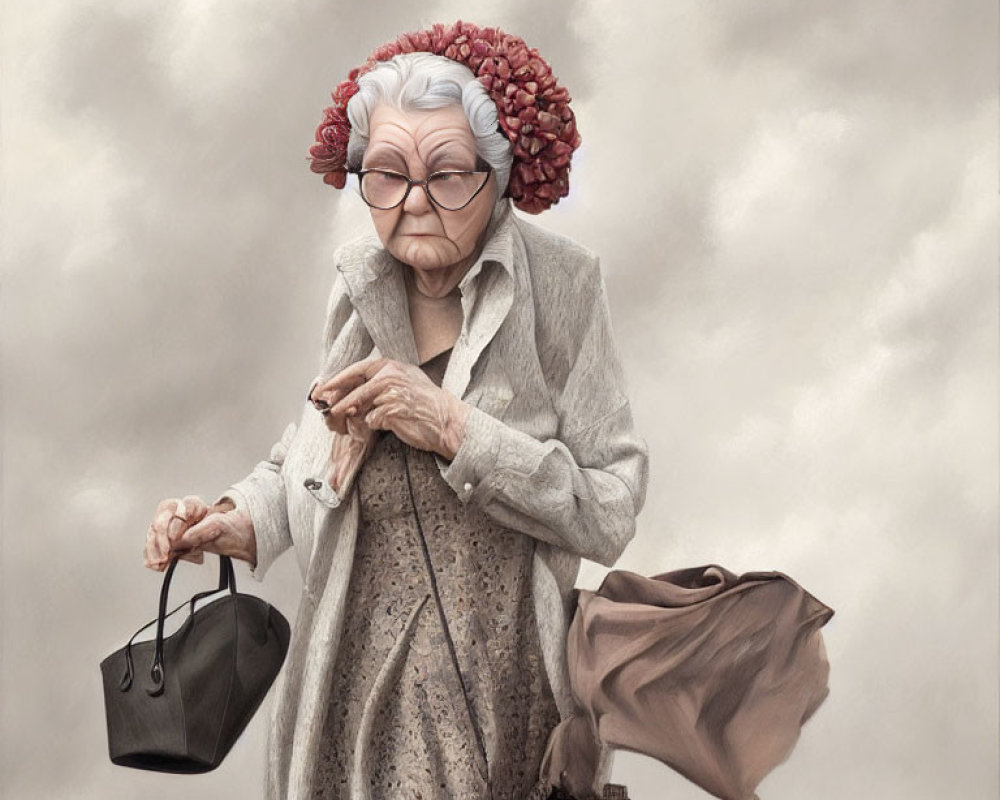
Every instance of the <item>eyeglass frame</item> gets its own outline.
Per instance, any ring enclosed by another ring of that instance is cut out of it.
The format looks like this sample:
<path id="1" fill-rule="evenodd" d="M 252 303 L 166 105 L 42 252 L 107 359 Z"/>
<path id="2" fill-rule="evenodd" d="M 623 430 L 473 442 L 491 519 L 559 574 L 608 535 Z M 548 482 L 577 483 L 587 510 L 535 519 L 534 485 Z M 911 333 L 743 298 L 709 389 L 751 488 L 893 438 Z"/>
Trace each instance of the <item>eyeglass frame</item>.
<path id="1" fill-rule="evenodd" d="M 398 171 L 382 168 L 372 168 L 348 171 L 358 176 L 358 191 L 363 201 L 371 208 L 378 210 L 391 210 L 399 207 L 404 204 L 414 186 L 422 186 L 426 196 L 432 205 L 447 211 L 458 211 L 467 207 L 485 187 L 494 171 L 492 165 L 487 164 L 485 170 L 478 169 L 464 170 L 439 170 L 432 173 L 422 180 L 416 180 Z M 486 178 L 465 204 L 454 209 L 443 205 L 434 199 L 428 188 L 428 182 L 438 175 L 457 174 L 475 174 L 485 172 Z M 385 173 L 397 176 L 406 180 L 408 185 L 401 199 L 396 204 L 386 207 L 375 206 L 365 196 L 361 187 L 364 176 L 373 172 Z"/>

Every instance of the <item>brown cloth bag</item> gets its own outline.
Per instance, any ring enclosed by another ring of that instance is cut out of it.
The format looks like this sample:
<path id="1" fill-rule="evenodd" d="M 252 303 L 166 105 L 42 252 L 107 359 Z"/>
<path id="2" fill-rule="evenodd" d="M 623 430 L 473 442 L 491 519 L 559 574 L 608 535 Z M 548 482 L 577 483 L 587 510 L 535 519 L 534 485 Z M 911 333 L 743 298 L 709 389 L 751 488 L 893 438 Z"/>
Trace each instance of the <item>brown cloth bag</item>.
<path id="1" fill-rule="evenodd" d="M 565 719 L 551 736 L 541 773 L 579 798 L 589 797 L 598 766 L 599 743 L 657 758 L 722 800 L 750 800 L 762 779 L 789 756 L 803 725 L 827 696 L 829 667 L 820 631 L 834 612 L 780 572 L 754 572 L 738 576 L 721 567 L 712 565 L 666 573 L 649 578 L 625 571 L 611 571 L 596 593 L 580 590 L 577 609 L 568 634 L 567 653 L 572 692 L 587 715 Z"/>

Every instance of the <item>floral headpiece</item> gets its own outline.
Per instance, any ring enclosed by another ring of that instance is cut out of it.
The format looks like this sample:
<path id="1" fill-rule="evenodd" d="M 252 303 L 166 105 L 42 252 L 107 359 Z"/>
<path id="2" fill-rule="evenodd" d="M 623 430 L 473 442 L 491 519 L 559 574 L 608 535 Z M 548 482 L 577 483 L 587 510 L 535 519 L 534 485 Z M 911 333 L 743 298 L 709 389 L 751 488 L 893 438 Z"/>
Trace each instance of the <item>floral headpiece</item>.
<path id="1" fill-rule="evenodd" d="M 358 90 L 357 78 L 400 53 L 427 52 L 446 57 L 468 67 L 484 86 L 497 107 L 500 126 L 513 146 L 514 163 L 506 191 L 517 207 L 528 213 L 540 213 L 568 194 L 571 155 L 580 143 L 568 91 L 558 83 L 547 63 L 521 39 L 495 28 L 482 28 L 459 21 L 449 27 L 437 23 L 429 30 L 407 33 L 373 51 L 364 65 L 351 71 L 347 80 L 339 84 L 332 93 L 334 105 L 325 109 L 323 119 L 316 131 L 316 144 L 309 149 L 312 171 L 323 174 L 324 182 L 337 188 L 345 187 L 347 151 L 350 129 L 346 111 L 348 101 Z"/>

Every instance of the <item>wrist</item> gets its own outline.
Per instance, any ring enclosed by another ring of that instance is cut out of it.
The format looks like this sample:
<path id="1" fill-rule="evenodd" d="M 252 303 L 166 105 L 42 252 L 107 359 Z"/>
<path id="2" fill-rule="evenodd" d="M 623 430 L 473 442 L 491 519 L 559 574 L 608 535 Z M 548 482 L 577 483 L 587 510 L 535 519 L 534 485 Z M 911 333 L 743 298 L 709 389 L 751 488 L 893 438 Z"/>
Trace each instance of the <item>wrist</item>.
<path id="1" fill-rule="evenodd" d="M 229 497 L 224 497 L 210 507 L 206 515 L 216 513 L 224 513 L 235 509 L 235 504 Z"/>
<path id="2" fill-rule="evenodd" d="M 453 460 L 464 439 L 467 422 L 472 406 L 454 397 L 442 432 L 440 445 L 437 451 L 442 457 L 449 461 Z"/>
<path id="3" fill-rule="evenodd" d="M 257 565 L 257 554 L 255 533 L 251 530 L 248 541 L 245 560 L 250 566 L 251 570 L 256 569 Z"/>

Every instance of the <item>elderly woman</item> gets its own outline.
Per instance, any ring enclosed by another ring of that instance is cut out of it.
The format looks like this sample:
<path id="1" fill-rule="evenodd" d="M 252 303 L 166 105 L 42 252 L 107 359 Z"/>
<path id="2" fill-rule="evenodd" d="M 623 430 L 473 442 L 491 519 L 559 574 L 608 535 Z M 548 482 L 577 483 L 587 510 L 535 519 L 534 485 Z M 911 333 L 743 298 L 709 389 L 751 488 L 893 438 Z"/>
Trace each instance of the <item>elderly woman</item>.
<path id="1" fill-rule="evenodd" d="M 512 201 L 535 213 L 566 194 L 569 153 L 578 141 L 567 95 L 538 56 L 515 37 L 460 23 L 405 37 L 381 49 L 335 93 L 312 152 L 314 168 L 336 187 L 353 171 L 376 231 L 338 249 L 319 378 L 313 382 L 299 425 L 290 425 L 267 459 L 210 507 L 196 496 L 162 501 L 147 537 L 146 564 L 161 570 L 176 556 L 198 561 L 206 551 L 245 559 L 259 581 L 277 556 L 293 545 L 304 581 L 287 663 L 278 681 L 269 743 L 268 798 L 545 798 L 559 785 L 556 726 L 579 713 L 569 688 L 564 641 L 581 557 L 611 566 L 631 538 L 646 486 L 647 450 L 634 431 L 597 258 L 581 246 L 526 222 L 511 210 Z M 598 792 L 610 765 L 607 757 L 591 788 Z"/>

